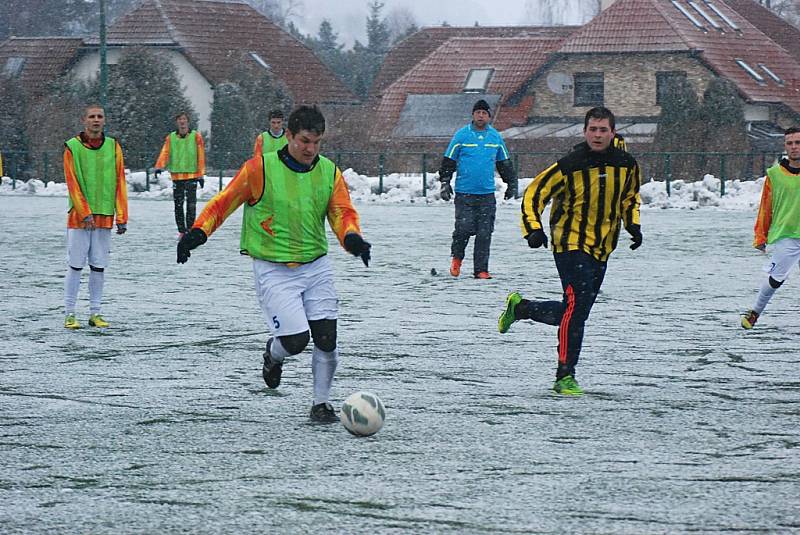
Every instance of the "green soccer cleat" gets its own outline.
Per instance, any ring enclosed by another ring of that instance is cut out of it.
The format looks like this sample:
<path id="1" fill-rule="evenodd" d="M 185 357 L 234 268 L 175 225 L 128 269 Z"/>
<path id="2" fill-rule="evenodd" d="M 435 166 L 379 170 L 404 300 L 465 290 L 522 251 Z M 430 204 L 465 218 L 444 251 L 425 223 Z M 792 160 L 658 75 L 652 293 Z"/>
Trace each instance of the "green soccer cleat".
<path id="1" fill-rule="evenodd" d="M 741 324 L 744 329 L 749 330 L 753 328 L 759 318 L 759 314 L 752 310 L 748 310 L 745 314 L 742 315 L 741 320 Z"/>
<path id="2" fill-rule="evenodd" d="M 512 292 L 507 296 L 505 309 L 498 319 L 498 331 L 501 333 L 505 333 L 509 330 L 511 325 L 516 321 L 515 310 L 515 306 L 521 302 L 522 298 L 518 292 Z"/>
<path id="3" fill-rule="evenodd" d="M 76 319 L 74 314 L 68 314 L 65 318 L 64 326 L 68 329 L 78 329 L 81 327 L 80 323 Z"/>
<path id="4" fill-rule="evenodd" d="M 572 396 L 579 396 L 583 395 L 583 391 L 572 375 L 567 375 L 556 381 L 552 390 L 558 394 Z"/>
<path id="5" fill-rule="evenodd" d="M 90 326 L 95 327 L 104 328 L 109 327 L 109 323 L 104 320 L 100 314 L 91 314 L 88 322 Z"/>

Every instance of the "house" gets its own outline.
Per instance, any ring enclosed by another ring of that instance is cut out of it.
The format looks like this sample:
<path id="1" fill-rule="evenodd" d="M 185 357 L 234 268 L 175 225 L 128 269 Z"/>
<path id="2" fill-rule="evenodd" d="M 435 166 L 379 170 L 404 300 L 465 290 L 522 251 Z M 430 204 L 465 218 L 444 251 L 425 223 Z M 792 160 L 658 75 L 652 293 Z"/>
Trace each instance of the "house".
<path id="1" fill-rule="evenodd" d="M 237 0 L 144 0 L 131 11 L 115 20 L 107 30 L 107 63 L 112 66 L 118 62 L 122 51 L 127 47 L 138 46 L 159 50 L 171 60 L 180 76 L 185 93 L 198 113 L 198 129 L 209 131 L 214 85 L 226 81 L 242 58 L 272 72 L 288 89 L 296 103 L 311 102 L 326 106 L 351 106 L 359 103 L 358 98 L 303 44 L 244 2 Z M 31 39 L 11 38 L 0 45 L 0 69 L 14 70 L 34 94 L 49 81 L 66 72 L 71 72 L 86 80 L 99 74 L 99 42 L 98 38 L 80 39 L 43 38 Z"/>
<path id="2" fill-rule="evenodd" d="M 374 109 L 377 119 L 371 135 L 374 141 L 395 138 L 447 138 L 468 120 L 472 105 L 479 97 L 487 100 L 493 108 L 495 125 L 498 129 L 526 122 L 531 101 L 524 97 L 526 83 L 576 27 L 449 28 L 425 28 L 408 38 L 390 53 L 376 80 Z M 412 61 L 423 55 L 422 59 L 411 65 Z M 419 39 L 420 34 L 434 39 Z M 427 52 L 435 44 L 435 50 Z"/>
<path id="3" fill-rule="evenodd" d="M 593 106 L 606 105 L 618 115 L 618 129 L 632 144 L 652 142 L 660 112 L 659 101 L 670 77 L 687 77 L 700 98 L 711 80 L 718 76 L 732 81 L 744 102 L 745 119 L 753 142 L 772 142 L 785 126 L 796 123 L 800 115 L 800 62 L 796 45 L 800 33 L 751 0 L 617 0 L 586 25 L 566 32 L 561 38 L 477 38 L 449 37 L 417 64 L 378 91 L 378 122 L 373 137 L 387 141 L 438 139 L 450 120 L 443 117 L 441 129 L 432 128 L 439 120 L 429 112 L 460 102 L 462 118 L 469 115 L 468 103 L 479 93 L 496 104 L 495 124 L 507 140 L 551 141 L 560 139 L 566 147 L 581 135 L 584 113 Z M 428 129 L 409 128 L 412 117 L 422 120 L 427 105 Z M 506 62 L 517 55 L 527 55 L 525 64 L 511 66 Z M 472 83 L 478 74 L 485 83 L 483 87 Z M 513 71 L 513 82 L 502 75 Z"/>

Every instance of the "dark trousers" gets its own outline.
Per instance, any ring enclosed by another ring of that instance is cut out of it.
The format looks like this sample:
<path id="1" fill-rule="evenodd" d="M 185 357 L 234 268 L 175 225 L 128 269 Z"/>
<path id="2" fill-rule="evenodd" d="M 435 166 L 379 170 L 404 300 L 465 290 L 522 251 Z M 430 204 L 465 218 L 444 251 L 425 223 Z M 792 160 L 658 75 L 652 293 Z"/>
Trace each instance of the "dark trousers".
<path id="1" fill-rule="evenodd" d="M 173 195 L 175 219 L 178 231 L 183 233 L 190 229 L 194 223 L 196 215 L 196 203 L 198 179 L 189 179 L 187 180 L 179 180 L 173 181 Z M 186 206 L 184 213 L 184 199 Z"/>
<path id="2" fill-rule="evenodd" d="M 475 235 L 473 267 L 474 274 L 488 271 L 491 238 L 494 228 L 496 209 L 496 202 L 494 194 L 488 194 L 484 195 L 456 193 L 455 200 L 455 227 L 452 238 L 451 256 L 463 260 L 470 237 Z"/>
<path id="3" fill-rule="evenodd" d="M 517 308 L 519 319 L 531 319 L 538 322 L 559 326 L 558 333 L 558 366 L 556 376 L 557 380 L 567 375 L 575 375 L 575 368 L 578 362 L 583 340 L 585 323 L 598 294 L 605 276 L 607 264 L 596 259 L 590 255 L 581 251 L 571 251 L 562 253 L 554 253 L 554 258 L 563 288 L 563 301 L 522 301 Z"/>

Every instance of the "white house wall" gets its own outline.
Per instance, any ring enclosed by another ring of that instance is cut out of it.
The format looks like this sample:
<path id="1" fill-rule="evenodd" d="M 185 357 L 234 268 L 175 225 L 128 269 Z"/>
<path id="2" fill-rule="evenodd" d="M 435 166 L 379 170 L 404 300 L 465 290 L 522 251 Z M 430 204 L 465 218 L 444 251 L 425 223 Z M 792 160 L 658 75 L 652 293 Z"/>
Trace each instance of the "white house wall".
<path id="1" fill-rule="evenodd" d="M 186 58 L 183 54 L 175 50 L 161 50 L 175 66 L 185 96 L 191 102 L 198 117 L 198 129 L 206 134 L 210 133 L 210 121 L 213 98 L 213 89 L 210 83 L 205 78 Z M 86 53 L 78 60 L 73 68 L 73 72 L 82 79 L 87 80 L 99 75 L 99 51 L 91 51 Z M 120 48 L 109 48 L 107 52 L 107 63 L 111 65 L 118 63 L 121 52 Z"/>

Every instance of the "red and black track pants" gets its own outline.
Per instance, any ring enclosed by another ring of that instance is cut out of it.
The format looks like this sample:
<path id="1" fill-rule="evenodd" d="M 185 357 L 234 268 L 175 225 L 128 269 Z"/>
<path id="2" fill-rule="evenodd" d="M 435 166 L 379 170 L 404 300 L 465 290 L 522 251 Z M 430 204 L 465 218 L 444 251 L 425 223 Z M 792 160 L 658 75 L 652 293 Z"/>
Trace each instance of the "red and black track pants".
<path id="1" fill-rule="evenodd" d="M 579 357 L 583 340 L 585 323 L 595 302 L 605 276 L 607 262 L 601 262 L 583 251 L 571 251 L 553 254 L 563 289 L 563 301 L 533 301 L 523 300 L 516 308 L 516 319 L 530 319 L 539 322 L 558 326 L 558 366 L 556 376 L 557 380 L 567 375 L 575 375 L 575 370 Z"/>

